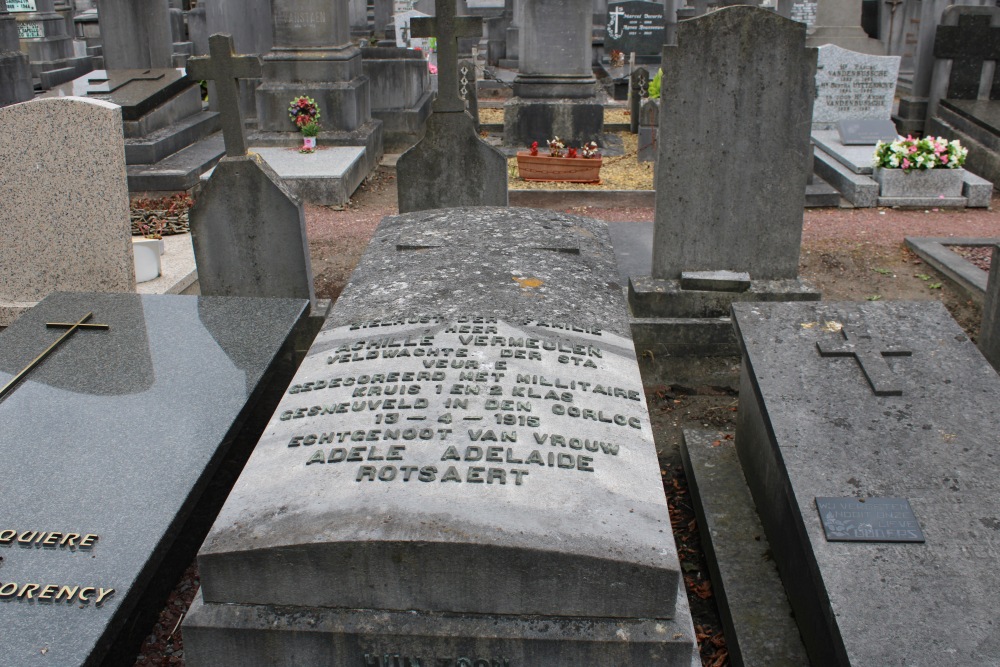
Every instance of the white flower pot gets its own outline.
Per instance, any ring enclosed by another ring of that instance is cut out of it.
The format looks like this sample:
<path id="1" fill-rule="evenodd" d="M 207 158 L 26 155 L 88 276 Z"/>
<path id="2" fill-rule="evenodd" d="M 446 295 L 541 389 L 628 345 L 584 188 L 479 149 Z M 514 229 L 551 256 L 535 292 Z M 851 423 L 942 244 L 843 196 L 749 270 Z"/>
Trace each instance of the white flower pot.
<path id="1" fill-rule="evenodd" d="M 303 149 L 315 149 L 316 145 L 316 137 L 303 137 Z"/>
<path id="2" fill-rule="evenodd" d="M 909 172 L 905 172 L 901 169 L 876 168 L 874 176 L 880 186 L 880 197 L 895 197 L 916 198 L 939 197 L 953 198 L 961 196 L 965 171 L 961 169 L 947 169 L 913 170 Z"/>
<path id="3" fill-rule="evenodd" d="M 162 240 L 154 239 L 132 239 L 136 282 L 141 283 L 150 281 L 160 276 L 161 270 L 161 255 Z"/>

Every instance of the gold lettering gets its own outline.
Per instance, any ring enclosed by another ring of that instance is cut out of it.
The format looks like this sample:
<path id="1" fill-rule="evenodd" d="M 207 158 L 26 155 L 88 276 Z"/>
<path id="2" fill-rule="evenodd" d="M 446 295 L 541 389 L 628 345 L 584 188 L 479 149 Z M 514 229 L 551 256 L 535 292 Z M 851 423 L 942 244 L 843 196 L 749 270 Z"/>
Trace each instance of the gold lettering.
<path id="1" fill-rule="evenodd" d="M 18 588 L 18 584 L 10 582 L 0 585 L 0 598 L 10 598 L 17 592 Z"/>
<path id="2" fill-rule="evenodd" d="M 105 598 L 109 597 L 115 593 L 115 589 L 111 588 L 110 589 L 98 588 L 98 596 L 95 602 L 97 606 L 101 605 Z"/>
<path id="3" fill-rule="evenodd" d="M 79 586 L 61 586 L 55 597 L 55 600 L 58 601 L 64 596 L 67 602 L 71 602 L 76 595 L 79 588 Z"/>
<path id="4" fill-rule="evenodd" d="M 60 547 L 61 546 L 75 547 L 75 542 L 80 538 L 80 535 L 76 533 L 66 533 L 60 543 Z"/>
<path id="5" fill-rule="evenodd" d="M 99 539 L 97 534 L 85 534 L 79 543 L 79 547 L 82 549 L 90 548 Z"/>
<path id="6" fill-rule="evenodd" d="M 47 536 L 42 543 L 43 546 L 55 546 L 59 540 L 62 534 L 58 532 L 50 532 Z"/>
<path id="7" fill-rule="evenodd" d="M 89 590 L 90 594 L 96 592 L 96 587 L 84 587 L 79 590 L 77 597 L 80 601 L 85 603 L 90 601 L 89 594 L 86 594 Z"/>
<path id="8" fill-rule="evenodd" d="M 24 585 L 18 593 L 18 597 L 21 598 L 32 599 L 32 593 L 40 588 L 39 584 L 29 583 Z"/>
<path id="9" fill-rule="evenodd" d="M 53 594 L 58 588 L 58 586 L 49 584 L 45 586 L 39 593 L 37 597 L 38 601 L 47 601 L 53 599 Z"/>

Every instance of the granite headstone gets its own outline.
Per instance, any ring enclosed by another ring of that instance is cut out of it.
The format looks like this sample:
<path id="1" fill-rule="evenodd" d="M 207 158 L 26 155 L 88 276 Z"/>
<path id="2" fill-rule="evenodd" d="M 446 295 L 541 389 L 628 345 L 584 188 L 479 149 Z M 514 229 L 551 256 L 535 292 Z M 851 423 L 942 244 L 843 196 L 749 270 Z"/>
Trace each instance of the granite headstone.
<path id="1" fill-rule="evenodd" d="M 244 461 L 265 423 L 253 412 L 273 409 L 277 395 L 264 389 L 277 376 L 282 387 L 292 373 L 279 355 L 303 314 L 305 301 L 82 293 L 53 293 L 0 334 L 0 385 L 4 385 L 66 331 L 46 324 L 76 322 L 89 312 L 92 322 L 109 328 L 77 330 L 0 399 L 0 444 L 4 452 L 3 517 L 0 521 L 0 623 L 4 629 L 0 665 L 23 667 L 62 665 L 133 664 L 141 640 L 150 631 L 174 582 L 189 564 L 225 494 L 208 503 L 210 483 L 220 484 L 216 472 Z"/>
<path id="2" fill-rule="evenodd" d="M 813 129 L 832 129 L 840 120 L 867 119 L 890 119 L 899 68 L 899 56 L 877 56 L 851 51 L 832 44 L 819 47 L 816 77 L 816 98 L 812 115 Z"/>
<path id="3" fill-rule="evenodd" d="M 6 139 L 0 143 L 0 191 L 4 192 L 0 215 L 0 311 L 0 327 L 7 324 L 50 293 L 61 290 L 131 292 L 135 287 L 121 114 L 120 108 L 107 102 L 71 97 L 35 100 L 0 108 L 0 128 Z"/>
<path id="4" fill-rule="evenodd" d="M 978 343 L 979 348 L 996 370 L 1000 374 L 1000 245 L 996 245 L 993 250 L 991 258 L 990 270 L 983 310 L 983 318 Z"/>
<path id="5" fill-rule="evenodd" d="M 203 590 L 184 623 L 185 657 L 190 667 L 275 665 L 294 654 L 299 664 L 376 665 L 659 665 L 691 667 L 696 652 L 639 373 L 607 228 L 594 220 L 531 209 L 465 208 L 414 213 L 385 219 L 291 385 L 198 556 Z"/>
<path id="6" fill-rule="evenodd" d="M 607 31 L 604 44 L 605 53 L 612 50 L 619 50 L 626 54 L 633 53 L 640 55 L 659 55 L 665 43 L 665 9 L 662 3 L 639 0 L 627 0 L 623 2 L 612 2 L 608 4 L 607 19 Z"/>
<path id="7" fill-rule="evenodd" d="M 733 304 L 734 319 L 743 353 L 736 448 L 813 666 L 975 665 L 995 663 L 1000 641 L 995 625 L 996 592 L 1000 587 L 1000 572 L 996 567 L 996 499 L 1000 490 L 994 451 L 1000 423 L 995 407 L 1000 403 L 1000 379 L 940 302 L 910 302 L 785 304 Z M 879 512 L 871 526 L 854 526 L 866 512 L 839 514 L 844 531 L 876 539 L 912 538 L 914 518 L 924 535 L 924 543 L 828 542 L 816 501 L 828 498 L 907 499 L 913 515 L 895 507 Z M 854 345 L 856 356 L 823 356 L 825 347 Z M 872 376 L 897 388 L 896 394 L 876 393 Z"/>

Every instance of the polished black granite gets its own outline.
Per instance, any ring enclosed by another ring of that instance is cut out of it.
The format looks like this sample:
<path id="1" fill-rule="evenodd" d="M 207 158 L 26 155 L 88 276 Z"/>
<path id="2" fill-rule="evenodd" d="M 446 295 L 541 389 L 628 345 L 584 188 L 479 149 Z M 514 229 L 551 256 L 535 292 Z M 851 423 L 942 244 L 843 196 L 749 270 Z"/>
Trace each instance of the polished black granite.
<path id="1" fill-rule="evenodd" d="M 148 584 L 157 582 L 158 570 L 215 471 L 249 416 L 308 303 L 298 300 L 111 294 L 54 293 L 0 334 L 0 387 L 66 331 L 45 327 L 48 322 L 75 322 L 92 310 L 91 322 L 110 324 L 110 330 L 77 330 L 0 402 L 0 667 L 99 664 L 137 610 Z"/>

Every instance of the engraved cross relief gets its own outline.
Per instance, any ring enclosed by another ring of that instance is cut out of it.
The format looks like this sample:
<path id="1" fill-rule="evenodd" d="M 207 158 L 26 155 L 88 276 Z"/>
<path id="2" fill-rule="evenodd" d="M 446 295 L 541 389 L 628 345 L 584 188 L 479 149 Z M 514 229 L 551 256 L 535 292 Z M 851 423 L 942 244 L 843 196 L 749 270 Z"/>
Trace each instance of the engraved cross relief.
<path id="1" fill-rule="evenodd" d="M 74 323 L 46 323 L 47 328 L 64 328 L 68 330 L 54 342 L 5 385 L 0 390 L 0 401 L 13 390 L 18 383 L 60 345 L 80 329 L 101 330 L 107 330 L 111 327 L 107 324 L 87 323 L 94 313 L 90 312 Z"/>
<path id="2" fill-rule="evenodd" d="M 912 356 L 912 351 L 896 346 L 887 346 L 876 343 L 871 334 L 850 332 L 845 327 L 842 331 L 844 340 L 837 344 L 817 342 L 817 349 L 822 357 L 855 357 L 876 396 L 900 396 L 903 392 L 899 382 L 885 360 L 886 356 Z"/>
<path id="3" fill-rule="evenodd" d="M 987 15 L 966 15 L 959 15 L 957 26 L 945 25 L 938 26 L 933 49 L 935 58 L 954 59 L 946 97 L 953 99 L 977 99 L 984 61 L 1000 61 L 1000 50 L 997 39 L 1000 35 L 1000 26 L 991 26 L 991 17 Z M 995 71 L 988 99 L 1000 99 L 1000 66 Z"/>
<path id="4" fill-rule="evenodd" d="M 257 78 L 262 75 L 262 66 L 260 57 L 255 55 L 234 55 L 232 36 L 220 33 L 210 36 L 210 57 L 198 57 L 190 58 L 187 63 L 187 73 L 194 78 L 215 81 L 215 91 L 218 98 L 218 106 L 223 119 L 223 134 L 227 157 L 241 157 L 247 155 L 247 145 L 241 108 L 239 102 L 238 79 Z"/>
<path id="5" fill-rule="evenodd" d="M 437 37 L 438 59 L 438 95 L 433 107 L 434 112 L 453 112 L 465 110 L 465 104 L 459 96 L 458 61 L 458 39 L 466 37 L 478 37 L 482 35 L 482 17 L 456 16 L 455 0 L 435 0 L 436 17 L 415 17 L 411 19 L 411 36 L 419 38 Z"/>
<path id="6" fill-rule="evenodd" d="M 147 70 L 135 76 L 118 78 L 112 79 L 111 77 L 99 78 L 101 77 L 88 78 L 86 92 L 89 95 L 101 95 L 111 93 L 133 82 L 142 81 L 157 81 L 163 79 L 165 76 L 163 72 L 152 72 L 152 70 Z"/>

